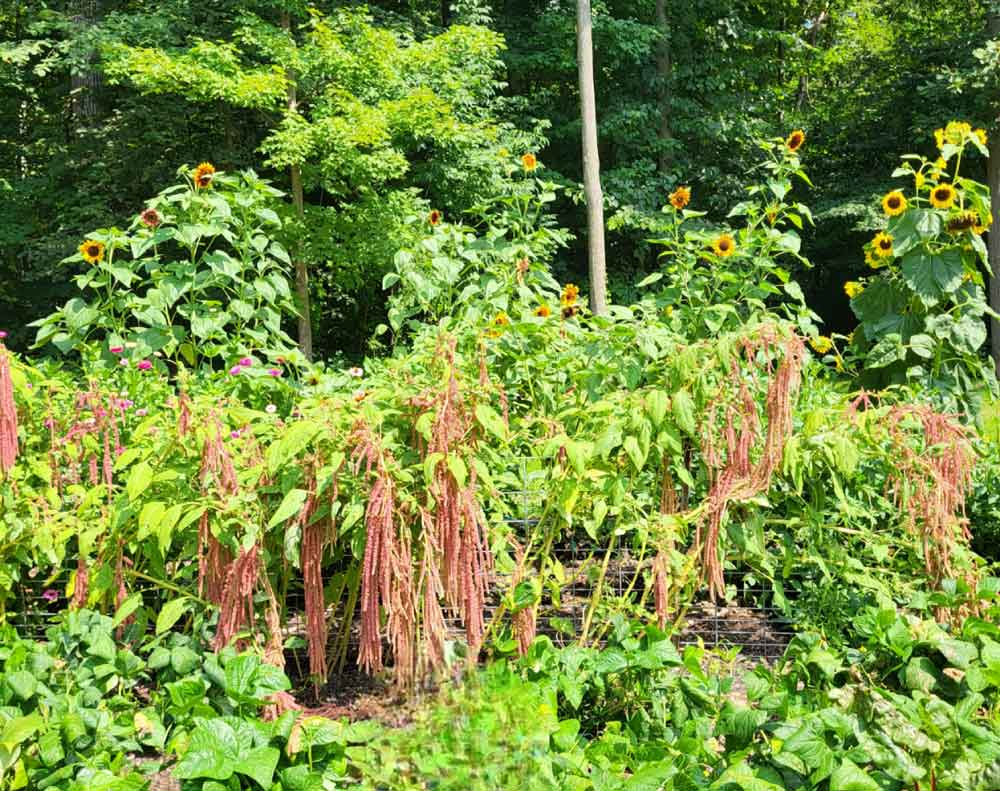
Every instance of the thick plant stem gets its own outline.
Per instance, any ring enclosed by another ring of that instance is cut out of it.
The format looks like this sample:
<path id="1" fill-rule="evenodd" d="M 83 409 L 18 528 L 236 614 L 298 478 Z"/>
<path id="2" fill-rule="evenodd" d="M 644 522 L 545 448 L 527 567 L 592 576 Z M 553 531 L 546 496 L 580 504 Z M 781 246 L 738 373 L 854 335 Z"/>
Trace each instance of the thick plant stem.
<path id="1" fill-rule="evenodd" d="M 995 311 L 1000 312 L 1000 230 L 995 223 L 1000 220 L 1000 130 L 997 118 L 989 135 L 987 170 L 987 182 L 990 193 L 990 210 L 995 222 L 989 228 L 987 239 L 988 256 L 991 269 L 991 276 L 989 286 L 989 305 Z M 1000 322 L 995 318 L 990 318 L 991 354 L 997 374 L 1000 375 Z M 1000 35 L 1000 10 L 993 8 L 987 17 L 988 34 L 991 39 Z"/>

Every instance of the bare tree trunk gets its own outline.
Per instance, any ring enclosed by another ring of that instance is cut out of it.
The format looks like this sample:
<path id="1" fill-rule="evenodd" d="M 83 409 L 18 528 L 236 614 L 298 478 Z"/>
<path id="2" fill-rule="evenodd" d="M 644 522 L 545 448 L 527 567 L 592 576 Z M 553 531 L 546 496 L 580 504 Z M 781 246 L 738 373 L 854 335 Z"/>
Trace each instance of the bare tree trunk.
<path id="1" fill-rule="evenodd" d="M 657 55 L 657 72 L 660 83 L 660 121 L 659 134 L 660 150 L 658 158 L 658 168 L 660 175 L 664 175 L 669 168 L 671 157 L 669 145 L 672 135 L 670 111 L 671 87 L 670 83 L 672 70 L 670 28 L 667 12 L 667 0 L 656 0 L 656 25 L 662 36 Z"/>
<path id="2" fill-rule="evenodd" d="M 312 359 L 313 347 L 308 265 L 301 253 L 301 249 L 293 250 L 296 286 L 296 293 L 300 315 L 298 319 L 298 341 L 300 350 L 307 359 Z M 300 222 L 304 216 L 304 199 L 300 165 L 291 165 L 290 170 L 290 178 L 293 204 Z M 291 73 L 287 91 L 287 108 L 290 114 L 297 111 L 297 98 L 296 75 Z M 287 32 L 291 30 L 290 15 L 286 11 L 282 16 L 282 25 Z"/>
<path id="3" fill-rule="evenodd" d="M 591 7 L 590 0 L 577 0 L 577 40 L 579 85 L 583 133 L 582 140 L 584 188 L 587 206 L 589 275 L 590 279 L 590 307 L 595 316 L 607 313 L 606 296 L 606 273 L 603 204 L 598 146 L 594 81 Z"/>
<path id="4" fill-rule="evenodd" d="M 101 85 L 101 74 L 97 66 L 98 57 L 96 52 L 90 52 L 87 58 L 88 66 L 82 71 L 72 70 L 70 77 L 70 95 L 73 118 L 78 126 L 91 126 L 99 116 L 97 100 L 97 92 Z M 72 19 L 83 28 L 89 28 L 96 24 L 100 11 L 97 0 L 78 0 L 75 4 L 76 13 Z"/>
<path id="5" fill-rule="evenodd" d="M 987 246 L 991 272 L 989 288 L 989 305 L 995 312 L 1000 312 L 1000 229 L 997 224 L 1000 220 L 1000 131 L 996 123 L 990 131 L 988 148 L 989 154 L 987 165 L 987 182 L 990 192 L 991 213 L 994 219 L 987 236 Z M 991 337 L 991 353 L 998 376 L 1000 376 L 1000 321 L 991 317 L 990 333 Z M 1000 34 L 1000 13 L 995 10 L 987 16 L 988 34 L 992 38 Z"/>

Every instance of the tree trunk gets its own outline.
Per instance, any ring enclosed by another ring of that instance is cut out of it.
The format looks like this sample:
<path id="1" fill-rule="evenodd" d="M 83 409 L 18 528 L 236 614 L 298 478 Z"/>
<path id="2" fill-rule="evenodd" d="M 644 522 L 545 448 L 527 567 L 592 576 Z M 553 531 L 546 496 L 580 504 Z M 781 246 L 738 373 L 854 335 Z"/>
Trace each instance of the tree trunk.
<path id="1" fill-rule="evenodd" d="M 98 53 L 91 51 L 87 57 L 87 67 L 81 71 L 71 70 L 70 79 L 70 97 L 73 117 L 78 127 L 86 127 L 94 124 L 99 115 L 97 100 L 97 92 L 101 85 L 101 73 L 98 67 Z M 100 11 L 97 0 L 78 0 L 74 4 L 76 12 L 72 19 L 83 28 L 89 28 L 96 24 Z"/>
<path id="2" fill-rule="evenodd" d="M 296 293 L 300 315 L 298 319 L 298 342 L 300 350 L 307 359 L 312 359 L 313 349 L 308 265 L 302 256 L 301 249 L 295 249 L 293 255 L 296 284 Z M 290 178 L 293 204 L 300 222 L 304 216 L 304 199 L 300 165 L 291 165 L 290 170 Z M 289 73 L 289 83 L 287 91 L 287 109 L 290 114 L 297 112 L 297 92 L 296 83 L 297 75 Z M 285 30 L 290 32 L 291 28 L 290 16 L 286 11 L 282 16 L 282 25 Z"/>
<path id="3" fill-rule="evenodd" d="M 1000 124 L 995 123 L 989 134 L 987 173 L 987 182 L 990 192 L 990 208 L 994 219 L 987 236 L 987 246 L 991 272 L 989 288 L 989 305 L 995 312 L 1000 312 L 1000 229 L 997 224 L 1000 220 L 1000 128 Z M 991 317 L 990 331 L 991 341 L 991 353 L 998 376 L 1000 376 L 1000 321 Z M 993 11 L 988 17 L 988 35 L 993 38 L 1000 34 L 1000 13 Z"/>
<path id="4" fill-rule="evenodd" d="M 659 95 L 660 113 L 658 170 L 661 176 L 666 174 L 670 164 L 671 156 L 669 145 L 672 135 L 670 112 L 671 86 L 670 82 L 672 69 L 671 54 L 670 28 L 666 0 L 656 0 L 656 25 L 662 37 L 658 48 L 657 59 L 657 73 L 660 85 Z"/>
<path id="5" fill-rule="evenodd" d="M 590 307 L 595 316 L 607 313 L 606 298 L 606 275 L 603 202 L 600 177 L 594 81 L 591 8 L 590 0 L 577 0 L 577 40 L 579 85 L 583 133 L 582 142 L 584 187 L 587 207 L 589 276 L 590 280 Z"/>

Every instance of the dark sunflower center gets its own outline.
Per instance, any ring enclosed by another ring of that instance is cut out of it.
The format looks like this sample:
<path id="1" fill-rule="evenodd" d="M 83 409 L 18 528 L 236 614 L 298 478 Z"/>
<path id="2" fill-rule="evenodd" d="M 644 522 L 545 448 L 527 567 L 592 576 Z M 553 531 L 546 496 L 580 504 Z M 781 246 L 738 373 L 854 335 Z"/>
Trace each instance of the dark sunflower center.
<path id="1" fill-rule="evenodd" d="M 87 248 L 88 255 L 92 257 L 98 257 L 100 253 L 100 249 L 97 245 L 92 245 Z"/>
<path id="2" fill-rule="evenodd" d="M 950 190 L 942 188 L 935 191 L 935 196 L 937 200 L 942 201 L 947 200 L 950 196 Z"/>
<path id="3" fill-rule="evenodd" d="M 895 209 L 900 206 L 900 201 L 898 197 L 894 196 L 889 198 L 888 204 L 890 208 Z"/>
<path id="4" fill-rule="evenodd" d="M 882 250 L 887 250 L 891 249 L 892 245 L 892 240 L 882 239 L 884 240 L 880 240 L 879 245 Z"/>

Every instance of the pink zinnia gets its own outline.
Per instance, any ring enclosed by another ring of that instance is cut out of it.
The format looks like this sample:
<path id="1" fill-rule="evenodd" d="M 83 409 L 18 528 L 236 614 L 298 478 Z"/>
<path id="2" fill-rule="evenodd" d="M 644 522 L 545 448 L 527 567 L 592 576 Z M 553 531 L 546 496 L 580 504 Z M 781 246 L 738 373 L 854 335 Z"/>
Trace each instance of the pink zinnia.
<path id="1" fill-rule="evenodd" d="M 119 361 L 119 365 L 122 366 L 126 367 L 130 364 L 127 358 L 120 358 Z"/>
<path id="2" fill-rule="evenodd" d="M 109 352 L 115 355 L 121 354 L 124 350 L 124 346 L 113 346 L 109 348 Z"/>
<path id="3" fill-rule="evenodd" d="M 239 360 L 239 365 L 243 367 L 249 367 L 253 365 L 253 361 L 250 357 L 245 357 Z"/>
<path id="4" fill-rule="evenodd" d="M 45 601 L 50 602 L 50 603 L 55 601 L 60 597 L 57 591 L 53 589 L 48 589 L 43 592 L 42 597 Z"/>
<path id="5" fill-rule="evenodd" d="M 352 377 L 357 378 L 361 378 L 364 373 L 362 368 L 358 367 L 352 367 L 348 370 L 348 374 Z"/>
<path id="6" fill-rule="evenodd" d="M 274 377 L 278 377 L 282 376 L 282 372 L 278 369 L 273 368 L 268 370 L 268 375 Z"/>
<path id="7" fill-rule="evenodd" d="M 268 404 L 265 408 L 265 412 L 269 414 L 274 414 L 277 410 L 277 409 L 276 405 L 272 404 Z"/>
<path id="8" fill-rule="evenodd" d="M 153 366 L 152 362 L 144 359 L 137 363 L 137 368 L 140 370 L 150 370 Z"/>
<path id="9" fill-rule="evenodd" d="M 140 408 L 136 410 L 136 415 L 140 417 L 144 417 L 148 414 L 148 410 L 144 408 Z"/>
<path id="10" fill-rule="evenodd" d="M 5 331 L 0 331 L 0 340 L 2 340 L 8 337 L 8 333 Z"/>
<path id="11" fill-rule="evenodd" d="M 229 374 L 234 376 L 239 374 L 240 373 L 242 369 L 239 365 L 235 365 L 229 370 Z"/>
<path id="12" fill-rule="evenodd" d="M 230 437 L 233 439 L 237 439 L 241 436 L 241 432 L 238 430 L 234 430 L 230 432 Z"/>

